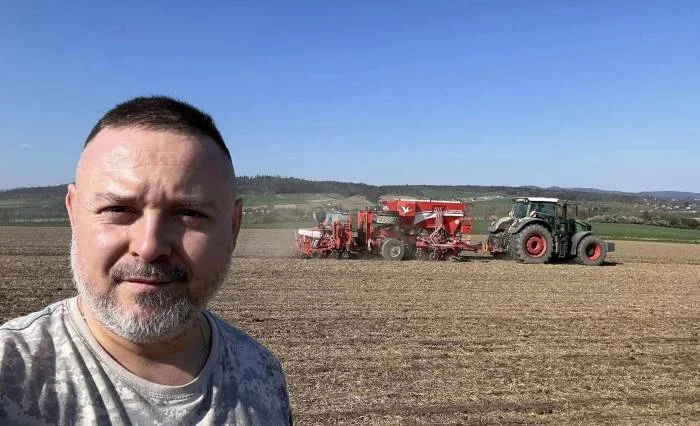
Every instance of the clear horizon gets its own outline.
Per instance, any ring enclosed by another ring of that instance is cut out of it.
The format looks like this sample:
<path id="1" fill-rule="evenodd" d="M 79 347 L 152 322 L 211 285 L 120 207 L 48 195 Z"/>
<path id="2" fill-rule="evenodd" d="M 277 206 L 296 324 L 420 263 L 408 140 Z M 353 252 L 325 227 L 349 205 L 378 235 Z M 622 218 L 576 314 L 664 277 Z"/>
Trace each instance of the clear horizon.
<path id="1" fill-rule="evenodd" d="M 362 1 L 344 4 L 315 1 L 250 3 L 215 2 L 205 6 L 179 1 L 98 5 L 90 3 L 0 3 L 0 54 L 4 63 L 0 73 L 0 189 L 63 184 L 72 181 L 83 140 L 100 116 L 118 102 L 139 95 L 166 94 L 189 102 L 212 114 L 229 146 L 238 175 L 276 175 L 377 185 L 449 185 L 573 187 L 629 192 L 672 191 L 700 193 L 700 132 L 696 117 L 700 102 L 700 2 L 682 1 L 564 3 L 550 0 L 526 4 L 476 1 L 444 3 Z"/>

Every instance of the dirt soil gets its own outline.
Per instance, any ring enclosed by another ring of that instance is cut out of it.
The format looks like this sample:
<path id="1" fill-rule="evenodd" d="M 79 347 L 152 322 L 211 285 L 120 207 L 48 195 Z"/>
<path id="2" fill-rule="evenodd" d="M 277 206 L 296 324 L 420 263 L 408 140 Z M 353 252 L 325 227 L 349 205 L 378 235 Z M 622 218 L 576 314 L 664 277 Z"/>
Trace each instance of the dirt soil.
<path id="1" fill-rule="evenodd" d="M 211 306 L 216 313 L 261 340 L 278 355 L 286 371 L 296 424 L 441 424 L 522 423 L 547 424 L 700 424 L 700 245 L 616 241 L 617 249 L 604 267 L 586 267 L 573 264 L 527 265 L 476 256 L 462 262 L 300 260 L 293 257 L 293 230 L 243 230 L 227 284 Z M 76 293 L 71 283 L 68 252 L 70 230 L 63 228 L 0 228 L 0 322 L 34 311 Z"/>

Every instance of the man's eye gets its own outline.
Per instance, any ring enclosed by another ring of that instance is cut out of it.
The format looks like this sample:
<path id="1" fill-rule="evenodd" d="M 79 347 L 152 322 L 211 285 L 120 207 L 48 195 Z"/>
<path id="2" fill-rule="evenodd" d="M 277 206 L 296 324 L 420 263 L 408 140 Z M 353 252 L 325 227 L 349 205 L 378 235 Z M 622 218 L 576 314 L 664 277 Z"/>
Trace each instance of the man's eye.
<path id="1" fill-rule="evenodd" d="M 102 212 L 110 214 L 116 214 L 127 213 L 132 211 L 129 207 L 125 206 L 110 206 L 103 209 Z"/>
<path id="2" fill-rule="evenodd" d="M 204 218 L 208 217 L 204 214 L 198 211 L 189 209 L 178 210 L 178 214 L 182 216 L 189 217 L 200 218 Z"/>

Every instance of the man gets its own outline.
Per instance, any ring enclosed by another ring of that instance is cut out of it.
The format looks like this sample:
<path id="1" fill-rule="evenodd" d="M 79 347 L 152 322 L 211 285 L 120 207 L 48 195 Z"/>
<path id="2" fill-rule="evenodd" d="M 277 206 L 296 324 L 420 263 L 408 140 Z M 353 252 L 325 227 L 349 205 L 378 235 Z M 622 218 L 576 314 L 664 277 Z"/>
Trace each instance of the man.
<path id="1" fill-rule="evenodd" d="M 75 183 L 69 185 L 66 203 L 72 229 L 71 266 L 79 296 L 52 304 L 41 311 L 8 322 L 0 327 L 0 424 L 104 424 L 249 424 L 272 425 L 292 423 L 284 375 L 276 358 L 259 343 L 204 309 L 225 280 L 242 218 L 242 201 L 236 197 L 231 156 L 211 117 L 185 103 L 166 97 L 135 98 L 115 107 L 100 120 L 89 135 L 77 167 Z"/>

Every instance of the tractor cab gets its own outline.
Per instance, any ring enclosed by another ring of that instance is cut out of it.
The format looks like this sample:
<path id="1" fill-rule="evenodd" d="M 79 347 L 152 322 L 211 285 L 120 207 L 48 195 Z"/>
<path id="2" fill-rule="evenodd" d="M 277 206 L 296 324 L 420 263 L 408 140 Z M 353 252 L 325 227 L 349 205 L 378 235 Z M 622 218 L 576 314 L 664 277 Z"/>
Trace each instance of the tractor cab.
<path id="1" fill-rule="evenodd" d="M 560 203 L 559 199 L 555 198 L 533 197 L 517 198 L 513 199 L 513 205 L 509 216 L 517 220 L 527 218 L 538 218 L 544 220 L 550 225 L 551 229 L 556 229 L 559 222 L 566 220 L 566 203 Z"/>
<path id="2" fill-rule="evenodd" d="M 339 211 L 335 211 L 327 212 L 323 210 L 318 210 L 313 213 L 313 217 L 315 222 L 318 227 L 331 227 L 336 221 L 342 224 L 348 221 L 349 215 L 348 213 Z"/>
<path id="3" fill-rule="evenodd" d="M 570 216 L 569 209 L 571 205 L 565 201 L 556 198 L 534 197 L 522 197 L 513 199 L 513 206 L 509 216 L 515 219 L 520 219 L 531 218 L 543 220 L 549 225 L 549 229 L 554 233 L 558 232 L 567 235 L 571 235 L 577 232 L 584 231 L 590 231 L 590 225 L 582 221 L 577 220 Z M 575 205 L 575 216 L 578 210 Z"/>

